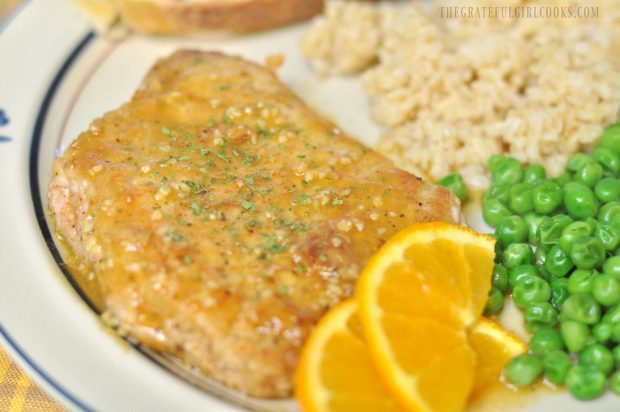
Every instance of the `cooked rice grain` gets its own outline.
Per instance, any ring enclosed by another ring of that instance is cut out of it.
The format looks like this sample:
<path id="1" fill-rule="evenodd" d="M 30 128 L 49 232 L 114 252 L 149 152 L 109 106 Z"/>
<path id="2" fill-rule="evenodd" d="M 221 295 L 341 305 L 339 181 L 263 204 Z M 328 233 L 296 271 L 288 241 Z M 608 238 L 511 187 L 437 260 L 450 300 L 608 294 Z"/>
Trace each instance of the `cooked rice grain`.
<path id="1" fill-rule="evenodd" d="M 418 2 L 376 4 L 333 0 L 328 3 L 324 16 L 317 19 L 301 40 L 302 51 L 317 71 L 324 73 L 349 74 L 364 71 L 363 81 L 369 97 L 374 120 L 386 127 L 377 148 L 402 167 L 425 177 L 436 179 L 451 171 L 460 170 L 471 185 L 484 185 L 484 165 L 490 154 L 507 152 L 522 161 L 544 164 L 551 173 L 560 173 L 562 166 L 571 154 L 590 147 L 606 125 L 617 120 L 620 108 L 620 0 L 598 1 L 599 17 L 595 19 L 439 19 L 438 6 L 463 5 L 460 1 L 435 2 L 432 11 L 421 7 Z M 539 5 L 570 6 L 570 1 L 538 1 L 512 0 L 512 6 Z M 487 0 L 467 1 L 467 6 L 487 6 L 494 3 Z"/>

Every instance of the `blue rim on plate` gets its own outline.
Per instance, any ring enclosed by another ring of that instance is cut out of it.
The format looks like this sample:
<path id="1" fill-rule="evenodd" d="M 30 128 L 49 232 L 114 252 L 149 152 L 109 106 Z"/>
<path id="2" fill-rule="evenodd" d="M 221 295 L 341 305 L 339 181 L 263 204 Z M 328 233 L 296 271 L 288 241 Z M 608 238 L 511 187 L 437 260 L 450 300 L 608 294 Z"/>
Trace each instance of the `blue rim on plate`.
<path id="1" fill-rule="evenodd" d="M 29 171 L 30 189 L 37 220 L 46 243 L 54 258 L 69 281 L 84 300 L 92 307 L 92 303 L 88 300 L 72 278 L 68 274 L 58 251 L 55 246 L 46 222 L 39 190 L 38 165 L 40 142 L 44 124 L 52 101 L 62 81 L 69 69 L 88 45 L 97 35 L 93 32 L 89 32 L 76 46 L 69 54 L 54 77 L 43 99 L 38 112 L 32 136 L 29 163 Z M 0 334 L 4 340 L 25 363 L 44 381 L 48 384 L 60 395 L 72 405 L 83 411 L 92 411 L 93 409 L 66 389 L 51 376 L 30 357 L 12 337 L 0 323 Z M 13 18 L 18 13 L 13 13 Z"/>
<path id="2" fill-rule="evenodd" d="M 69 70 L 91 43 L 98 36 L 94 31 L 90 31 L 82 38 L 69 54 L 56 73 L 45 94 L 36 116 L 35 124 L 32 135 L 29 153 L 29 174 L 30 192 L 36 219 L 44 241 L 53 259 L 72 288 L 80 298 L 95 314 L 100 315 L 101 311 L 83 289 L 69 270 L 59 250 L 54 241 L 52 233 L 48 224 L 40 190 L 39 171 L 39 163 L 40 147 L 47 116 L 55 96 Z M 4 337 L 7 344 L 12 347 L 17 355 L 42 379 L 73 405 L 84 411 L 90 411 L 94 410 L 58 383 L 35 362 L 20 346 L 0 324 L 0 336 Z M 130 339 L 124 339 L 128 344 L 151 362 L 168 373 L 178 376 L 137 342 Z M 187 382 L 195 386 L 194 382 Z"/>

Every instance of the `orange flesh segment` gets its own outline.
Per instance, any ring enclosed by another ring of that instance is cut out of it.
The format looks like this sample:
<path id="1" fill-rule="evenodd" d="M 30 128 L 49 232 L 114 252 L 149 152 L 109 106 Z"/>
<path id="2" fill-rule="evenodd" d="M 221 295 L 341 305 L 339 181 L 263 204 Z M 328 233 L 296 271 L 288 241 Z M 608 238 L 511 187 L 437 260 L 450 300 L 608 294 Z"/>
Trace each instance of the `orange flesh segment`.
<path id="1" fill-rule="evenodd" d="M 493 266 L 494 240 L 463 227 L 442 223 L 417 224 L 396 235 L 368 263 L 360 278 L 356 297 L 360 306 L 360 317 L 375 364 L 388 389 L 406 410 L 451 412 L 462 410 L 466 405 L 474 380 L 476 357 L 468 341 L 466 330 L 479 318 L 487 299 Z"/>
<path id="2" fill-rule="evenodd" d="M 475 377 L 470 397 L 473 398 L 479 395 L 494 384 L 498 382 L 503 369 L 510 359 L 527 351 L 527 345 L 517 337 L 504 329 L 498 324 L 486 318 L 481 318 L 468 332 L 469 343 L 474 351 L 476 356 L 476 362 Z"/>
<path id="3" fill-rule="evenodd" d="M 378 377 L 376 370 L 372 363 L 368 349 L 362 337 L 357 312 L 357 303 L 353 300 L 348 300 L 332 309 L 320 322 L 304 346 L 296 375 L 295 391 L 304 411 L 317 411 L 346 412 L 350 411 L 371 412 L 378 411 L 395 412 L 400 410 L 395 401 L 391 398 Z"/>

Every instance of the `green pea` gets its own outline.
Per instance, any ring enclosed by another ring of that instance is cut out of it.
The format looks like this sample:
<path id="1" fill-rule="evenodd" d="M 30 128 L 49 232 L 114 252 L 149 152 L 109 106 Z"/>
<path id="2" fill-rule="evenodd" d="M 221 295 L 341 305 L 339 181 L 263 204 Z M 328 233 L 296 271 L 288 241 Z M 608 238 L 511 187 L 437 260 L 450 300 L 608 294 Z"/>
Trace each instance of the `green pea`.
<path id="1" fill-rule="evenodd" d="M 538 246 L 534 254 L 534 263 L 539 269 L 543 267 L 546 261 L 546 256 L 550 249 L 543 246 Z"/>
<path id="2" fill-rule="evenodd" d="M 525 264 L 531 264 L 533 257 L 533 253 L 532 249 L 529 244 L 523 243 L 512 243 L 503 251 L 502 256 L 502 263 L 509 269 L 513 268 L 513 267 Z"/>
<path id="3" fill-rule="evenodd" d="M 609 274 L 620 276 L 620 256 L 614 256 L 609 258 L 604 262 L 603 267 L 603 272 Z"/>
<path id="4" fill-rule="evenodd" d="M 563 214 L 559 214 L 552 217 L 547 217 L 543 219 L 538 228 L 538 244 L 545 246 L 552 246 L 556 244 L 560 241 L 563 231 L 574 221 L 568 216 Z"/>
<path id="5" fill-rule="evenodd" d="M 616 123 L 609 126 L 604 130 L 599 143 L 599 147 L 603 147 L 611 149 L 616 154 L 620 155 L 620 123 Z"/>
<path id="6" fill-rule="evenodd" d="M 594 237 L 598 240 L 606 251 L 610 251 L 616 249 L 620 243 L 620 227 L 616 223 L 608 222 L 598 222 L 595 229 L 594 233 Z"/>
<path id="7" fill-rule="evenodd" d="M 595 277 L 592 281 L 592 294 L 596 301 L 600 304 L 607 307 L 620 303 L 620 280 L 616 277 L 612 275 L 604 273 Z"/>
<path id="8" fill-rule="evenodd" d="M 497 226 L 503 219 L 508 217 L 512 215 L 512 213 L 499 199 L 495 198 L 484 200 L 482 209 L 483 213 L 483 217 L 486 223 L 493 227 L 497 227 Z"/>
<path id="9" fill-rule="evenodd" d="M 509 205 L 510 209 L 516 213 L 520 214 L 524 214 L 529 212 L 533 210 L 533 206 L 532 193 L 530 185 L 526 183 L 518 183 L 513 186 L 510 190 L 510 198 Z"/>
<path id="10" fill-rule="evenodd" d="M 611 340 L 616 343 L 620 343 L 620 323 L 610 325 L 612 326 L 611 336 Z"/>
<path id="11" fill-rule="evenodd" d="M 510 285 L 509 280 L 508 272 L 507 268 L 497 263 L 494 267 L 492 277 L 492 286 L 499 290 L 503 293 L 507 292 Z"/>
<path id="12" fill-rule="evenodd" d="M 503 245 L 507 246 L 514 243 L 524 243 L 527 239 L 528 233 L 528 229 L 527 225 L 523 219 L 517 215 L 513 215 L 502 219 L 496 229 L 496 234 L 499 240 Z"/>
<path id="13" fill-rule="evenodd" d="M 495 154 L 490 156 L 487 160 L 487 164 L 486 165 L 488 170 L 492 171 L 493 170 L 502 162 L 505 160 L 506 156 L 499 154 Z"/>
<path id="14" fill-rule="evenodd" d="M 564 342 L 568 350 L 573 353 L 578 353 L 588 344 L 590 332 L 588 326 L 581 322 L 569 320 L 562 320 L 560 326 L 560 331 Z"/>
<path id="15" fill-rule="evenodd" d="M 615 394 L 620 396 L 620 370 L 618 370 L 612 374 L 609 379 L 609 389 Z"/>
<path id="16" fill-rule="evenodd" d="M 589 270 L 577 269 L 568 277 L 568 283 L 567 285 L 569 294 L 586 293 L 591 293 L 592 289 L 592 283 L 594 272 Z"/>
<path id="17" fill-rule="evenodd" d="M 566 275 L 574 266 L 573 262 L 567 254 L 561 249 L 559 245 L 554 245 L 549 251 L 546 257 L 545 266 L 544 266 L 553 277 L 562 277 Z"/>
<path id="18" fill-rule="evenodd" d="M 568 280 L 565 278 L 559 278 L 555 279 L 552 279 L 550 284 L 552 292 L 551 303 L 558 311 L 569 296 L 568 287 Z"/>
<path id="19" fill-rule="evenodd" d="M 535 184 L 540 182 L 546 178 L 546 171 L 544 167 L 538 164 L 532 164 L 525 168 L 523 178 L 523 183 Z"/>
<path id="20" fill-rule="evenodd" d="M 561 350 L 552 350 L 547 352 L 546 352 L 543 358 L 543 366 L 546 379 L 555 384 L 560 385 L 564 384 L 567 375 L 572 365 L 572 360 L 568 354 Z"/>
<path id="21" fill-rule="evenodd" d="M 601 243 L 596 238 L 589 236 L 583 236 L 576 239 L 575 240 L 570 252 L 571 261 L 578 267 L 576 268 L 589 270 L 599 266 L 604 262 L 605 256 L 605 251 Z"/>
<path id="22" fill-rule="evenodd" d="M 581 182 L 573 181 L 572 180 L 568 182 L 563 186 L 562 185 L 563 194 L 565 194 L 569 191 L 573 191 L 586 190 L 590 188 Z"/>
<path id="23" fill-rule="evenodd" d="M 505 377 L 508 382 L 520 388 L 526 387 L 536 380 L 543 372 L 543 364 L 541 358 L 535 355 L 525 354 L 513 358 L 507 365 L 504 372 Z"/>
<path id="24" fill-rule="evenodd" d="M 590 188 L 594 188 L 597 183 L 602 179 L 604 171 L 602 166 L 598 163 L 591 161 L 582 168 L 580 170 L 576 171 L 573 177 L 574 181 L 584 184 Z"/>
<path id="25" fill-rule="evenodd" d="M 445 187 L 455 194 L 463 203 L 467 197 L 467 188 L 462 177 L 459 173 L 452 173 L 445 176 L 436 182 L 439 185 Z"/>
<path id="26" fill-rule="evenodd" d="M 616 345 L 612 350 L 612 354 L 614 358 L 614 360 L 616 367 L 620 369 L 620 345 Z"/>
<path id="27" fill-rule="evenodd" d="M 596 344 L 589 345 L 579 353 L 579 364 L 585 366 L 590 366 L 596 368 L 604 374 L 607 375 L 614 369 L 614 359 L 611 351 L 603 345 L 598 343 Z"/>
<path id="28" fill-rule="evenodd" d="M 587 224 L 590 228 L 591 233 L 593 233 L 596 228 L 598 221 L 595 217 L 588 217 L 582 220 L 582 221 Z"/>
<path id="29" fill-rule="evenodd" d="M 543 355 L 550 351 L 559 350 L 564 349 L 564 344 L 560 333 L 558 330 L 548 327 L 544 327 L 537 330 L 532 336 L 528 344 L 530 351 L 534 354 Z"/>
<path id="30" fill-rule="evenodd" d="M 522 180 L 524 172 L 522 165 L 518 160 L 510 157 L 505 157 L 505 158 L 497 162 L 491 170 L 492 180 L 495 183 L 505 183 L 511 185 L 518 183 Z"/>
<path id="31" fill-rule="evenodd" d="M 564 195 L 564 205 L 569 215 L 576 219 L 583 219 L 587 217 L 591 217 L 596 216 L 599 209 L 599 203 L 593 191 L 589 187 L 585 187 L 567 189 Z"/>
<path id="32" fill-rule="evenodd" d="M 503 205 L 508 205 L 510 198 L 510 190 L 512 186 L 504 183 L 492 183 L 489 187 L 485 193 L 483 199 L 484 200 L 496 199 L 500 200 Z"/>
<path id="33" fill-rule="evenodd" d="M 514 286 L 512 297 L 518 308 L 524 309 L 528 307 L 528 305 L 535 303 L 548 302 L 551 296 L 551 290 L 549 284 L 544 279 L 537 277 L 529 276 L 524 278 Z"/>
<path id="34" fill-rule="evenodd" d="M 528 276 L 537 276 L 539 275 L 538 271 L 534 265 L 526 264 L 524 265 L 520 265 L 512 267 L 509 271 L 509 283 L 511 288 L 513 288 L 522 280 Z"/>
<path id="35" fill-rule="evenodd" d="M 586 165 L 592 161 L 591 157 L 583 153 L 577 153 L 570 157 L 565 167 L 568 172 L 576 172 L 579 170 L 583 169 Z"/>
<path id="36" fill-rule="evenodd" d="M 591 294 L 583 293 L 577 293 L 579 294 L 570 295 L 564 303 L 561 310 L 561 314 L 563 319 L 578 321 L 588 325 L 593 325 L 599 322 L 601 318 L 601 308 L 598 302 L 593 298 Z"/>
<path id="37" fill-rule="evenodd" d="M 535 212 L 541 214 L 549 214 L 558 208 L 562 203 L 563 199 L 562 190 L 559 184 L 550 180 L 545 180 L 532 189 L 532 198 Z"/>
<path id="38" fill-rule="evenodd" d="M 562 250 L 569 254 L 575 241 L 579 237 L 591 235 L 593 229 L 589 223 L 582 221 L 576 221 L 571 223 L 563 229 L 559 242 L 559 244 Z"/>
<path id="39" fill-rule="evenodd" d="M 613 329 L 612 325 L 605 322 L 600 322 L 592 327 L 592 334 L 598 343 L 606 343 L 610 341 L 612 335 Z"/>
<path id="40" fill-rule="evenodd" d="M 605 389 L 606 379 L 605 375 L 595 368 L 581 365 L 576 365 L 571 367 L 566 377 L 565 384 L 572 395 L 579 400 L 592 400 L 602 395 Z"/>
<path id="41" fill-rule="evenodd" d="M 558 320 L 558 312 L 549 302 L 539 302 L 537 303 L 533 303 L 527 306 L 524 312 L 524 319 L 526 323 L 526 328 L 531 332 L 535 332 L 541 328 L 546 327 L 551 327 L 557 324 Z"/>
<path id="42" fill-rule="evenodd" d="M 504 303 L 504 295 L 499 289 L 492 287 L 489 293 L 489 295 L 485 309 L 485 315 L 490 316 L 488 315 L 493 315 L 499 313 L 503 309 Z"/>
<path id="43" fill-rule="evenodd" d="M 620 305 L 615 305 L 612 307 L 608 308 L 602 319 L 602 322 L 608 323 L 613 325 L 614 324 L 620 323 Z"/>
<path id="44" fill-rule="evenodd" d="M 595 187 L 595 193 L 597 197 L 601 202 L 606 203 L 620 199 L 620 180 L 613 178 L 608 177 L 604 178 L 597 183 Z"/>
<path id="45" fill-rule="evenodd" d="M 548 282 L 550 282 L 554 279 L 555 279 L 544 266 L 540 267 L 537 267 L 537 268 L 539 272 L 539 276 L 543 279 Z"/>
<path id="46" fill-rule="evenodd" d="M 602 147 L 598 147 L 593 150 L 592 154 L 592 158 L 599 164 L 608 172 L 613 174 L 617 174 L 620 170 L 620 157 L 609 148 Z"/>
<path id="47" fill-rule="evenodd" d="M 497 241 L 497 236 L 494 234 L 489 234 L 489 236 L 494 238 L 496 240 L 494 244 L 494 259 L 495 263 L 500 263 L 501 261 L 501 257 L 503 253 L 504 248 L 503 247 L 499 241 Z"/>
<path id="48" fill-rule="evenodd" d="M 546 216 L 539 215 L 533 212 L 531 212 L 524 215 L 523 219 L 526 223 L 528 227 L 528 237 L 527 241 L 531 244 L 538 244 L 538 229 L 541 223 L 545 220 Z"/>
<path id="49" fill-rule="evenodd" d="M 611 222 L 615 221 L 617 217 L 620 217 L 620 201 L 612 201 L 602 206 L 599 211 L 597 217 L 599 221 L 606 222 Z"/>
<path id="50" fill-rule="evenodd" d="M 549 179 L 557 183 L 560 187 L 564 187 L 567 183 L 571 182 L 572 178 L 570 174 L 566 172 L 552 179 Z"/>

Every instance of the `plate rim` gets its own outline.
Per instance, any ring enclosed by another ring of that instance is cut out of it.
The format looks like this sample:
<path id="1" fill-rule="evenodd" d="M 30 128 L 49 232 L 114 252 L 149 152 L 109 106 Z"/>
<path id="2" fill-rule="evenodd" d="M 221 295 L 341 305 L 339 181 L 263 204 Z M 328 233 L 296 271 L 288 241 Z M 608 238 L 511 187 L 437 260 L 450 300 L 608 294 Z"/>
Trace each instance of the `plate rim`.
<path id="1" fill-rule="evenodd" d="M 35 123 L 30 137 L 28 163 L 28 176 L 29 188 L 37 222 L 42 235 L 45 239 L 51 254 L 58 253 L 52 243 L 48 243 L 48 236 L 51 238 L 44 216 L 40 213 L 43 209 L 38 186 L 38 165 L 40 142 L 48 112 L 58 89 L 70 68 L 87 46 L 96 36 L 95 31 L 90 31 L 78 43 L 70 49 L 59 68 L 55 69 L 53 78 L 43 96 L 42 100 L 38 106 Z M 66 405 L 67 403 L 83 411 L 93 411 L 94 409 L 75 395 L 48 372 L 23 349 L 22 345 L 13 337 L 0 321 L 0 339 L 13 360 L 29 371 L 29 377 L 34 378 L 38 382 L 44 382 L 45 389 L 57 400 Z M 4 34 L 23 13 L 23 12 L 36 3 L 31 0 L 23 0 L 4 20 L 0 26 L 0 35 Z M 82 293 L 81 289 L 75 288 L 78 294 Z M 70 283 L 74 282 L 67 277 Z M 91 301 L 85 300 L 89 305 Z"/>
<path id="2" fill-rule="evenodd" d="M 24 367 L 29 373 L 32 378 L 38 382 L 60 401 L 64 404 L 68 404 L 75 408 L 88 411 L 95 410 L 70 393 L 74 391 L 72 386 L 61 383 L 61 379 L 55 379 L 46 369 L 40 366 L 41 362 L 35 361 L 13 337 L 3 325 L 0 319 L 0 340 L 4 343 L 8 353 L 12 355 L 16 362 Z M 54 91 L 48 100 L 47 96 L 53 83 L 46 79 L 41 87 L 33 88 L 31 92 L 34 97 L 31 101 L 32 105 L 33 115 L 27 115 L 28 121 L 36 119 L 37 125 L 46 100 L 48 106 L 53 105 L 54 94 L 62 84 L 63 77 L 69 70 L 72 64 L 66 65 L 72 54 L 77 51 L 72 39 L 63 44 L 63 49 L 58 54 L 59 60 L 63 62 L 60 66 L 56 63 L 44 72 L 55 80 L 64 67 L 65 72 L 58 81 Z M 22 163 L 20 159 L 20 168 L 24 162 L 26 169 L 24 174 L 29 185 L 25 190 L 30 193 L 30 198 L 34 203 L 33 190 L 39 193 L 38 186 L 33 186 L 31 169 L 34 165 L 38 169 L 38 161 L 32 160 L 34 139 L 36 127 L 32 128 L 32 121 L 25 126 L 29 129 L 22 134 L 26 141 L 19 143 L 26 148 L 27 157 Z M 0 25 L 0 35 L 5 34 L 6 30 L 21 17 L 23 11 L 34 8 L 34 4 L 41 5 L 29 0 L 24 0 L 21 6 L 10 15 L 10 20 L 4 25 Z M 36 206 L 31 203 L 29 207 L 35 209 L 31 224 L 37 229 L 38 236 L 44 238 L 43 227 L 37 226 L 43 224 L 47 229 L 47 223 L 43 214 L 43 222 L 38 221 L 40 217 L 36 210 Z M 53 252 L 49 244 L 45 242 L 47 247 L 40 247 L 47 253 Z M 45 119 L 42 120 L 39 134 L 44 131 Z M 204 394 L 215 400 L 221 400 L 208 393 Z M 72 287 L 72 291 L 79 293 L 80 288 Z M 79 51 L 74 58 L 76 62 L 80 56 Z M 82 303 L 89 301 L 80 296 Z M 83 36 L 87 31 L 80 29 Z M 85 40 L 83 39 L 78 43 L 78 47 Z M 37 159 L 40 153 L 37 149 L 36 153 Z M 29 135 L 32 140 L 27 140 Z M 231 404 L 231 409 L 236 406 Z M 11 145 L 18 143 L 14 141 Z M 26 214 L 31 213 L 29 209 Z M 143 357 L 143 353 L 138 354 Z M 184 409 L 180 406 L 179 410 Z M 38 173 L 36 177 L 38 182 Z"/>

